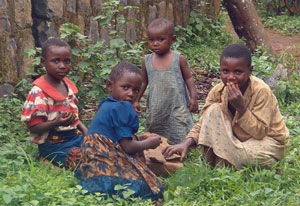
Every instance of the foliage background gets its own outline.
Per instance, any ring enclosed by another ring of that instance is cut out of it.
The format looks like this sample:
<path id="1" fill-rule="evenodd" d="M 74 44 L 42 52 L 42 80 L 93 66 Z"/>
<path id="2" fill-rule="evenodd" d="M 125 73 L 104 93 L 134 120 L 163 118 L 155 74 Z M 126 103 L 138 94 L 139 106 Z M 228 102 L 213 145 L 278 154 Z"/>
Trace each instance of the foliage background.
<path id="1" fill-rule="evenodd" d="M 274 90 L 291 135 L 290 146 L 285 150 L 286 156 L 275 169 L 266 170 L 255 167 L 247 167 L 242 170 L 237 171 L 232 168 L 222 168 L 212 169 L 203 161 L 198 151 L 190 152 L 183 168 L 168 178 L 163 179 L 166 189 L 164 196 L 164 205 L 298 205 L 300 194 L 299 136 L 300 132 L 299 121 L 300 106 L 299 75 L 299 64 L 293 60 L 293 55 L 283 53 L 276 57 L 268 56 L 265 48 L 258 48 L 253 55 L 254 75 L 262 78 L 272 74 L 278 63 L 283 64 L 292 74 L 289 80 L 279 80 L 278 85 Z M 38 161 L 37 146 L 29 141 L 27 128 L 19 120 L 23 103 L 30 88 L 30 80 L 21 80 L 14 95 L 0 100 L 0 205 L 143 205 L 152 205 L 153 203 L 132 197 L 130 191 L 120 187 L 114 189 L 126 194 L 127 199 L 121 199 L 117 196 L 105 199 L 103 194 L 85 195 L 86 191 L 82 190 L 73 172 L 62 169 L 57 169 Z M 63 37 L 68 39 L 72 48 L 73 58 L 73 70 L 69 77 L 79 86 L 80 111 L 84 111 L 88 105 L 97 104 L 107 93 L 103 86 L 111 67 L 119 61 L 125 60 L 135 63 L 140 66 L 143 54 L 148 52 L 144 42 L 134 44 L 126 43 L 123 38 L 122 24 L 127 21 L 120 12 L 127 9 L 119 5 L 117 1 L 109 1 L 106 5 L 106 15 L 97 16 L 101 21 L 103 26 L 112 27 L 110 42 L 100 41 L 93 45 L 87 37 L 80 34 L 80 28 L 70 24 L 65 24 L 61 29 Z M 176 27 L 177 42 L 173 45 L 173 49 L 182 52 L 189 61 L 189 66 L 195 70 L 203 70 L 218 76 L 219 64 L 219 56 L 223 48 L 233 42 L 231 36 L 225 31 L 224 26 L 228 19 L 223 11 L 216 20 L 211 20 L 201 15 L 197 12 L 192 12 L 188 27 Z M 31 74 L 34 76 L 42 74 L 45 70 L 39 67 L 39 49 L 26 52 L 29 55 L 37 55 L 33 66 L 36 70 Z M 274 22 L 285 22 L 289 16 L 285 15 L 284 17 L 274 16 L 269 11 L 267 19 L 273 18 Z M 143 125 L 144 119 L 141 119 L 140 132 L 143 132 Z M 285 29 L 279 24 L 275 24 L 276 29 Z M 276 173 L 278 169 L 283 170 L 283 174 Z M 261 18 L 265 18 L 265 12 Z"/>

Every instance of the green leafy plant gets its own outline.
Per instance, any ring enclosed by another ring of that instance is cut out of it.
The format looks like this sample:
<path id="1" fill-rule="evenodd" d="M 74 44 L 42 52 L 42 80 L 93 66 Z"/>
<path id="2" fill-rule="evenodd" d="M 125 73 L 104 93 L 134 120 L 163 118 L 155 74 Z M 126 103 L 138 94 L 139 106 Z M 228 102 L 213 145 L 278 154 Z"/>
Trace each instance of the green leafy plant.
<path id="1" fill-rule="evenodd" d="M 63 24 L 60 28 L 60 38 L 68 40 L 72 50 L 72 69 L 68 77 L 78 86 L 79 91 L 77 96 L 79 100 L 79 107 L 83 108 L 86 104 L 98 102 L 106 96 L 105 80 L 107 79 L 112 67 L 121 61 L 129 61 L 140 66 L 142 61 L 142 55 L 144 42 L 136 43 L 125 42 L 125 33 L 123 25 L 133 20 L 126 19 L 124 15 L 126 10 L 136 8 L 132 6 L 121 6 L 120 1 L 116 0 L 111 0 L 103 3 L 103 8 L 102 13 L 95 17 L 95 20 L 99 22 L 100 26 L 107 29 L 109 38 L 108 40 L 101 39 L 93 44 L 89 38 L 82 34 L 82 30 L 79 26 L 69 23 Z M 35 73 L 29 73 L 35 75 L 43 73 L 40 69 L 40 61 L 39 50 L 29 50 L 25 55 L 32 56 L 36 56 L 31 68 L 38 68 Z"/>

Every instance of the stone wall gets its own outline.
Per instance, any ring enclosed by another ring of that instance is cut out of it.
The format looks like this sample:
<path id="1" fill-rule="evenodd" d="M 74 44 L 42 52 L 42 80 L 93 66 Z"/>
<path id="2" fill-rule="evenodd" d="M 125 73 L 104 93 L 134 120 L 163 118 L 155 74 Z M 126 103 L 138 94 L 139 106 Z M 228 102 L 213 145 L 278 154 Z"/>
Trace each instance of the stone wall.
<path id="1" fill-rule="evenodd" d="M 0 82 L 16 83 L 25 75 L 26 69 L 30 63 L 30 59 L 22 54 L 29 49 L 35 47 L 32 31 L 31 3 L 31 0 L 0 0 Z"/>
<path id="2" fill-rule="evenodd" d="M 83 28 L 84 34 L 90 37 L 95 42 L 100 38 L 108 39 L 109 38 L 107 29 L 101 28 L 98 23 L 94 18 L 97 14 L 101 13 L 102 5 L 106 0 L 0 0 L 0 84 L 6 83 L 15 84 L 25 76 L 27 68 L 32 59 L 23 55 L 24 52 L 37 46 L 40 47 L 43 42 L 50 37 L 59 37 L 59 29 L 62 24 L 66 22 L 71 22 Z M 137 22 L 131 22 L 125 25 L 126 37 L 126 41 L 136 41 L 146 37 L 145 31 L 148 24 L 151 20 L 160 17 L 164 17 L 169 19 L 177 25 L 185 25 L 188 23 L 190 11 L 195 8 L 200 0 L 121 0 L 122 5 L 132 5 L 138 7 L 138 9 L 130 9 L 126 14 L 129 19 L 137 19 Z M 218 8 L 220 0 L 201 0 L 207 2 L 214 7 Z M 215 11 L 210 13 L 201 9 L 211 15 L 215 15 Z"/>

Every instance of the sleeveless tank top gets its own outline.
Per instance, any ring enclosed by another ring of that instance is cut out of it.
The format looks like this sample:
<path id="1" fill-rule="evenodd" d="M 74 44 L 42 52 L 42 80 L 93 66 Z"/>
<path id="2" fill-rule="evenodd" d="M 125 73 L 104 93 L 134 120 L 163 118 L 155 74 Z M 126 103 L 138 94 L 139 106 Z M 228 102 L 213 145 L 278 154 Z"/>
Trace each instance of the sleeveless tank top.
<path id="1" fill-rule="evenodd" d="M 180 53 L 174 52 L 171 67 L 164 70 L 156 70 L 152 65 L 152 54 L 145 55 L 145 63 L 148 79 L 148 93 L 146 117 L 146 130 L 168 138 L 168 144 L 176 144 L 181 142 L 186 136 L 194 124 L 192 116 L 187 106 L 189 98 L 186 86 L 181 72 L 179 60 Z"/>

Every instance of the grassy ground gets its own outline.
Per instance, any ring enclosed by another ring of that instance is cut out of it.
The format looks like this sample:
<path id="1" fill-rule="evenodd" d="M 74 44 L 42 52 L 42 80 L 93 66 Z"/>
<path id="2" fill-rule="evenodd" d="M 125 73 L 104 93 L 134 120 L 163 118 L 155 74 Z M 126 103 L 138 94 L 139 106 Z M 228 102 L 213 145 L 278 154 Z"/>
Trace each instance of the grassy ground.
<path id="1" fill-rule="evenodd" d="M 247 167 L 237 172 L 232 168 L 213 169 L 204 162 L 197 151 L 190 152 L 183 168 L 168 178 L 163 179 L 166 189 L 164 196 L 164 205 L 300 205 L 300 167 L 299 138 L 300 132 L 299 117 L 300 111 L 299 100 L 300 96 L 299 85 L 299 74 L 297 63 L 283 58 L 269 57 L 262 51 L 254 53 L 253 62 L 255 69 L 254 74 L 262 78 L 272 73 L 278 63 L 282 63 L 293 74 L 288 81 L 280 80 L 277 87 L 274 91 L 280 103 L 280 107 L 291 135 L 289 147 L 285 151 L 285 157 L 279 165 L 270 170 L 266 170 L 253 167 Z M 126 191 L 127 199 L 121 199 L 116 197 L 105 200 L 102 194 L 90 195 L 85 195 L 86 191 L 82 190 L 74 176 L 73 172 L 54 168 L 39 162 L 37 156 L 37 146 L 29 142 L 27 128 L 19 121 L 21 110 L 28 83 L 18 87 L 16 95 L 9 99 L 0 99 L 0 205 L 122 205 L 151 205 L 153 203 L 130 197 L 130 191 Z M 200 31 L 195 31 L 193 26 L 185 29 L 180 29 L 176 32 L 189 33 L 189 35 L 180 35 L 178 42 L 173 48 L 182 51 L 189 61 L 192 68 L 204 70 L 217 75 L 219 56 L 222 49 L 232 41 L 229 35 L 224 31 L 223 24 L 210 22 Z M 282 170 L 282 174 L 275 173 L 278 169 Z M 202 35 L 199 39 L 194 37 Z"/>

